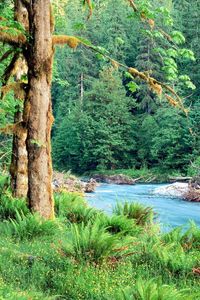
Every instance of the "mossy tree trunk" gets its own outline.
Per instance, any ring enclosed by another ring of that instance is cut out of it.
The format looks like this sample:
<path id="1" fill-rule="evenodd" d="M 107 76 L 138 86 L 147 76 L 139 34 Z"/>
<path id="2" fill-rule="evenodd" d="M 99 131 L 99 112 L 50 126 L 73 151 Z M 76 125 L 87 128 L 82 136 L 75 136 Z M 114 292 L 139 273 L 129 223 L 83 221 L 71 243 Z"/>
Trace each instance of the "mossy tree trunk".
<path id="1" fill-rule="evenodd" d="M 24 117 L 23 115 L 24 121 L 27 125 L 27 142 L 26 140 L 28 155 L 28 193 L 29 205 L 31 209 L 40 213 L 45 219 L 53 218 L 54 214 L 54 209 L 52 187 L 52 172 L 51 149 L 50 137 L 51 135 L 51 129 L 53 120 L 51 102 L 51 85 L 53 53 L 52 37 L 50 0 L 32 0 L 29 5 L 29 22 L 30 26 L 29 30 L 31 38 L 27 51 L 26 56 L 28 64 L 28 89 L 25 104 Z"/>
<path id="2" fill-rule="evenodd" d="M 28 185 L 27 163 L 28 163 L 27 159 L 26 140 L 27 135 L 26 128 L 21 127 L 20 134 L 14 134 L 13 137 L 12 154 L 10 170 L 11 180 L 11 187 L 13 196 L 18 197 L 27 197 Z M 21 0 L 15 0 L 15 20 L 21 23 L 23 27 L 27 30 L 28 20 L 28 15 L 27 11 L 21 2 Z M 24 59 L 21 59 L 18 64 L 18 69 L 16 73 L 15 78 L 16 82 L 21 81 L 21 76 L 27 73 L 26 67 L 26 63 Z M 22 121 L 22 113 L 19 107 L 16 107 L 16 112 L 14 118 L 14 123 L 18 123 Z M 17 98 L 17 95 L 14 96 Z"/>

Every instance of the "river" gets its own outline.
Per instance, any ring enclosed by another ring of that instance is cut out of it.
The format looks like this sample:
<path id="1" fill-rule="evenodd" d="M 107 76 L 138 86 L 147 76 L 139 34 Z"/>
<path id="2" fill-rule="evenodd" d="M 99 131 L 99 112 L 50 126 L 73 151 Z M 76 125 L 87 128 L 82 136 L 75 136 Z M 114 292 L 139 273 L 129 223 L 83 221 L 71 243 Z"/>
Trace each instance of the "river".
<path id="1" fill-rule="evenodd" d="M 157 220 L 161 225 L 165 232 L 175 227 L 183 225 L 187 227 L 190 220 L 192 220 L 200 226 L 200 203 L 193 203 L 184 201 L 179 198 L 173 198 L 152 194 L 152 191 L 156 188 L 162 186 L 158 184 L 147 184 L 125 185 L 103 184 L 98 186 L 94 194 L 87 194 L 87 199 L 90 205 L 97 208 L 102 210 L 110 214 L 112 213 L 112 207 L 114 207 L 117 202 L 122 202 L 126 201 L 131 202 L 139 202 L 147 206 L 151 206 L 158 215 Z"/>

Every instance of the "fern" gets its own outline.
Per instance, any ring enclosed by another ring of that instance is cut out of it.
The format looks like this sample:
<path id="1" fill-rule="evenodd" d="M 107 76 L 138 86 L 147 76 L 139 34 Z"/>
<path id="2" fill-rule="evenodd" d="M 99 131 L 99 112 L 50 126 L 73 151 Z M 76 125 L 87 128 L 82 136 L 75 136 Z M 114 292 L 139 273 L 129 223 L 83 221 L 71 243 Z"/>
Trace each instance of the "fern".
<path id="1" fill-rule="evenodd" d="M 129 219 L 134 219 L 136 224 L 139 225 L 144 226 L 144 225 L 152 223 L 154 216 L 154 215 L 153 211 L 151 207 L 145 207 L 139 203 L 130 203 L 126 202 L 123 204 L 118 203 L 114 209 L 113 212 L 117 215 L 123 215 L 125 216 Z"/>
<path id="2" fill-rule="evenodd" d="M 16 219 L 17 215 L 21 213 L 25 215 L 29 213 L 28 207 L 27 206 L 25 200 L 21 199 L 17 199 L 12 197 L 12 196 L 8 193 L 3 195 L 0 197 L 0 220 L 6 220 L 10 218 L 11 219 Z"/>
<path id="3" fill-rule="evenodd" d="M 99 226 L 98 220 L 94 223 L 89 223 L 85 226 L 83 223 L 79 225 L 75 224 L 72 224 L 68 233 L 63 250 L 67 255 L 72 256 L 80 261 L 86 261 L 90 262 L 101 263 L 106 260 L 114 258 L 118 259 L 122 257 L 129 251 L 130 239 L 124 240 L 120 240 L 117 235 L 111 235 L 110 233 L 106 232 L 104 227 Z"/>
<path id="4" fill-rule="evenodd" d="M 87 206 L 85 199 L 79 194 L 77 193 L 68 193 L 65 192 L 61 193 L 55 194 L 55 212 L 57 216 L 66 216 L 66 212 L 70 211 L 68 210 L 75 206 Z"/>
<path id="5" fill-rule="evenodd" d="M 128 235 L 126 234 L 133 235 L 137 235 L 141 232 L 141 228 L 138 226 L 136 226 L 134 220 L 128 219 L 125 216 L 121 215 L 105 216 L 107 215 L 100 215 L 98 219 L 99 225 L 101 227 L 105 228 L 106 231 L 112 234 L 117 234 Z"/>
<path id="6" fill-rule="evenodd" d="M 160 282 L 155 282 L 155 280 L 144 281 L 140 279 L 139 279 L 133 288 L 128 288 L 116 295 L 116 300 L 191 300 L 195 300 L 197 295 L 190 295 L 187 290 L 182 290 L 178 291 L 175 287 L 161 284 Z"/>
<path id="7" fill-rule="evenodd" d="M 10 219 L 10 223 L 8 220 L 6 224 L 5 230 L 7 234 L 20 240 L 27 239 L 31 239 L 38 236 L 45 235 L 54 235 L 57 229 L 57 225 L 55 221 L 48 220 L 44 220 L 37 214 L 33 214 L 29 213 L 26 217 L 23 213 L 16 212 L 16 219 Z"/>

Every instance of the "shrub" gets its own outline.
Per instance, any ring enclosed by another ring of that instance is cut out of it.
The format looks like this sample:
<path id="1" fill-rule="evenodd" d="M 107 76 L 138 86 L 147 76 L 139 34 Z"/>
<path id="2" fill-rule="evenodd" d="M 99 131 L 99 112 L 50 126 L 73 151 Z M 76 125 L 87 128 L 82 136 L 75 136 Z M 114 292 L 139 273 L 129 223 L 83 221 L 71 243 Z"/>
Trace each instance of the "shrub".
<path id="1" fill-rule="evenodd" d="M 98 262 L 103 260 L 107 258 L 113 254 L 113 251 L 117 244 L 117 237 L 113 236 L 106 232 L 104 228 L 100 228 L 98 224 L 91 225 L 90 222 L 86 227 L 83 223 L 79 226 L 76 224 L 72 224 L 68 235 L 65 249 L 66 253 L 73 255 L 76 259 L 83 260 Z"/>
<path id="2" fill-rule="evenodd" d="M 67 212 L 75 206 L 87 206 L 87 204 L 84 198 L 78 193 L 72 192 L 74 193 L 68 192 L 70 193 L 63 192 L 61 193 L 56 193 L 55 196 L 55 212 L 57 216 L 66 216 L 66 212 Z"/>
<path id="3" fill-rule="evenodd" d="M 76 259 L 91 262 L 100 263 L 108 259 L 113 257 L 118 258 L 122 256 L 128 249 L 128 243 L 131 240 L 124 241 L 120 241 L 116 235 L 111 235 L 110 233 L 106 232 L 104 227 L 99 226 L 98 220 L 94 223 L 89 223 L 85 226 L 83 223 L 79 225 L 75 224 L 72 224 L 66 240 L 65 245 L 63 249 L 67 255 L 72 255 Z"/>
<path id="4" fill-rule="evenodd" d="M 39 214 L 32 214 L 30 213 L 26 216 L 17 212 L 16 215 L 16 219 L 10 219 L 10 222 L 7 221 L 5 229 L 6 233 L 16 238 L 21 240 L 26 239 L 31 239 L 37 236 L 44 235 L 54 235 L 57 228 L 57 225 L 55 221 L 49 220 L 45 220 L 40 217 Z"/>
<path id="5" fill-rule="evenodd" d="M 184 290 L 178 291 L 175 287 L 167 285 L 163 285 L 160 283 L 155 282 L 154 280 L 144 281 L 140 279 L 139 279 L 133 288 L 129 288 L 116 295 L 116 300 L 189 300 L 196 299 L 195 296 L 197 295 L 189 295 L 187 291 Z"/>
<path id="6" fill-rule="evenodd" d="M 142 238 L 136 249 L 137 255 L 132 257 L 132 261 L 133 265 L 140 265 L 144 268 L 148 268 L 151 273 L 157 276 L 160 275 L 166 277 L 170 274 L 175 277 L 181 277 L 179 276 L 190 274 L 193 267 L 196 266 L 197 258 L 191 255 L 187 255 L 184 251 L 183 247 L 179 244 L 174 243 L 170 242 L 164 244 L 162 240 L 158 237 L 147 238 L 149 239 Z"/>
<path id="7" fill-rule="evenodd" d="M 8 187 L 9 183 L 9 177 L 6 175 L 0 175 L 0 194 L 4 192 L 4 190 Z"/>
<path id="8" fill-rule="evenodd" d="M 116 215 L 123 215 L 127 217 L 129 219 L 134 219 L 136 224 L 139 225 L 144 226 L 144 225 L 152 223 L 154 215 L 153 211 L 151 207 L 146 207 L 142 205 L 139 203 L 130 203 L 126 202 L 123 204 L 118 203 L 114 209 L 115 210 L 113 210 Z"/>
<path id="9" fill-rule="evenodd" d="M 198 226 L 193 222 L 190 222 L 190 225 L 187 231 L 183 232 L 183 228 L 181 227 L 176 228 L 171 231 L 163 236 L 163 240 L 166 242 L 169 242 L 179 244 L 184 247 L 185 250 L 190 250 L 195 249 L 199 250 L 200 246 L 200 230 Z"/>
<path id="10" fill-rule="evenodd" d="M 86 202 L 84 198 L 77 193 L 62 193 L 55 196 L 55 206 L 56 214 L 59 216 L 66 218 L 69 222 L 74 223 L 82 223 L 82 222 L 86 224 L 90 221 L 94 220 L 99 213 L 100 215 L 100 211 L 99 211 L 94 208 L 88 207 Z"/>
<path id="11" fill-rule="evenodd" d="M 133 235 L 137 235 L 141 232 L 141 228 L 138 226 L 136 226 L 134 220 L 128 219 L 125 216 L 121 215 L 114 215 L 112 216 L 102 215 L 98 218 L 99 226 L 105 228 L 106 231 L 112 234 L 117 234 L 128 235 L 126 234 Z"/>
<path id="12" fill-rule="evenodd" d="M 67 211 L 65 215 L 68 221 L 72 223 L 82 223 L 86 224 L 90 221 L 94 221 L 98 214 L 100 214 L 100 212 L 93 208 L 81 206 L 75 205 L 77 206 L 72 207 Z"/>

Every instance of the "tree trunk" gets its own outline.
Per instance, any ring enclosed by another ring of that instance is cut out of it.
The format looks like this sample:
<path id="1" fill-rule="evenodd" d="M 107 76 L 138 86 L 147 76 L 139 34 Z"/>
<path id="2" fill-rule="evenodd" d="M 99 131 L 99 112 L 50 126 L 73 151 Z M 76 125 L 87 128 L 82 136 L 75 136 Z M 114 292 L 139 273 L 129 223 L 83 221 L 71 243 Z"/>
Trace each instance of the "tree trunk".
<path id="1" fill-rule="evenodd" d="M 51 149 L 50 139 L 52 123 L 53 123 L 51 100 L 51 84 L 52 70 L 53 52 L 52 37 L 50 0 L 32 0 L 30 3 L 29 15 L 30 33 L 31 38 L 26 57 L 27 57 L 28 67 L 28 81 L 29 87 L 26 100 L 24 114 L 24 121 L 27 125 L 27 129 L 28 133 L 27 138 L 28 164 L 28 195 L 29 205 L 31 209 L 40 213 L 45 219 L 54 218 L 54 210 L 52 186 L 52 172 Z"/>
<path id="2" fill-rule="evenodd" d="M 15 133 L 13 137 L 12 154 L 12 159 L 10 168 L 11 180 L 11 186 L 12 192 L 14 197 L 27 197 L 28 185 L 27 164 L 27 160 L 26 141 L 27 133 L 25 128 L 22 127 L 20 131 L 20 135 L 16 134 Z M 14 121 L 15 123 L 23 121 L 22 120 L 22 113 L 19 111 L 15 113 Z"/>
<path id="3" fill-rule="evenodd" d="M 11 187 L 13 196 L 18 197 L 27 197 L 28 185 L 28 179 L 27 168 L 28 160 L 27 162 L 26 140 L 27 134 L 25 128 L 21 127 L 20 134 L 14 134 L 13 137 L 12 154 L 10 170 L 11 180 Z M 15 20 L 21 23 L 27 31 L 28 21 L 28 15 L 26 10 L 23 6 L 20 0 L 15 0 Z M 16 82 L 21 80 L 22 75 L 27 74 L 26 62 L 22 58 L 18 65 L 18 69 L 15 78 Z M 14 118 L 14 123 L 18 123 L 22 121 L 22 114 L 17 106 L 16 111 Z"/>

